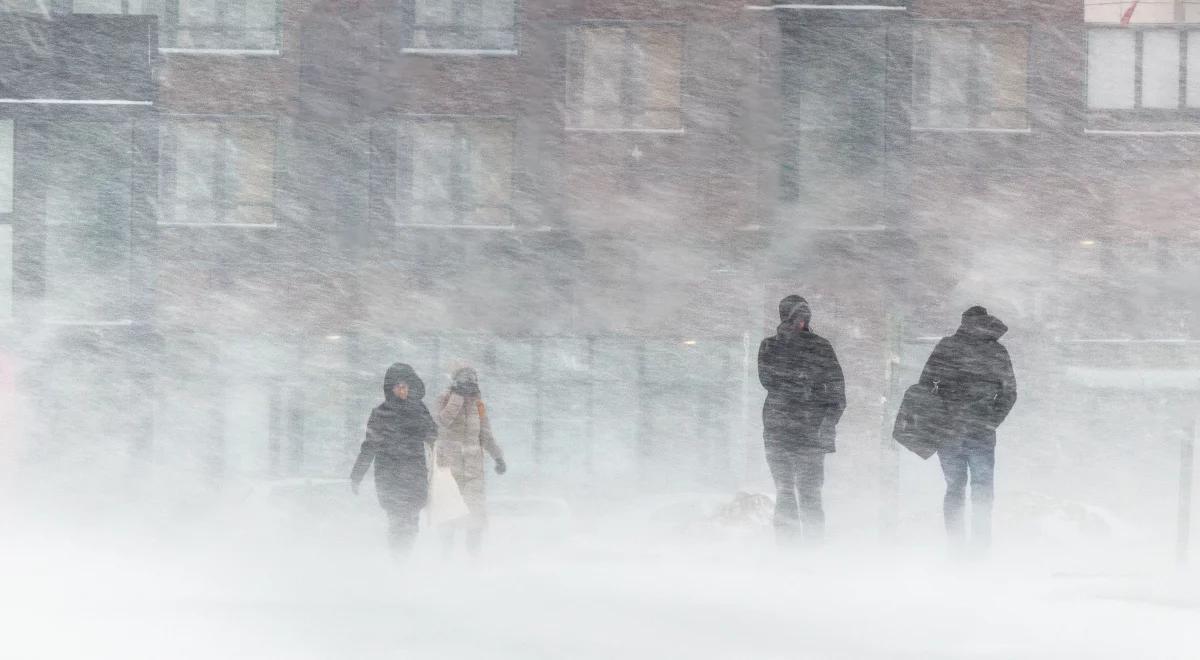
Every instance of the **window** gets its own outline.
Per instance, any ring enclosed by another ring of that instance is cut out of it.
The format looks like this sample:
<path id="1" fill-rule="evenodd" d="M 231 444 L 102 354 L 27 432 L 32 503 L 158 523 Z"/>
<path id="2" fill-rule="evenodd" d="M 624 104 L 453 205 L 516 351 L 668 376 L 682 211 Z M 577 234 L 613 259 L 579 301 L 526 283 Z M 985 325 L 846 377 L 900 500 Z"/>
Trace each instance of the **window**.
<path id="1" fill-rule="evenodd" d="M 44 175 L 45 251 L 45 318 L 57 321 L 106 322 L 127 320 L 129 312 L 130 226 L 132 167 L 132 125 L 128 122 L 61 122 L 47 125 L 45 131 Z"/>
<path id="2" fill-rule="evenodd" d="M 10 119 L 0 119 L 0 213 L 12 213 L 13 209 L 14 185 L 14 122 Z"/>
<path id="3" fill-rule="evenodd" d="M 411 47 L 418 49 L 453 49 L 510 51 L 515 49 L 514 19 L 515 11 L 515 0 L 415 0 Z"/>
<path id="4" fill-rule="evenodd" d="M 230 224 L 269 225 L 273 223 L 275 148 L 275 123 L 269 119 L 227 118 L 181 118 L 165 122 L 162 129 L 162 158 L 164 195 L 163 218 L 169 223 L 190 224 Z"/>
<path id="5" fill-rule="evenodd" d="M 0 12 L 49 14 L 52 7 L 53 0 L 0 0 Z"/>
<path id="6" fill-rule="evenodd" d="M 780 161 L 779 195 L 781 204 L 776 207 L 781 221 L 820 227 L 844 226 L 877 215 L 885 190 L 882 166 L 885 154 L 887 32 L 885 28 L 811 27 L 801 37 L 785 41 L 783 57 L 786 62 L 781 83 L 788 152 Z"/>
<path id="7" fill-rule="evenodd" d="M 12 318 L 13 312 L 13 256 L 12 225 L 0 225 L 0 320 L 8 320 Z"/>
<path id="8" fill-rule="evenodd" d="M 512 168 L 512 127 L 510 122 L 502 120 L 430 120 L 410 120 L 402 126 L 398 154 L 404 155 L 398 193 L 403 211 L 397 222 L 403 224 L 448 226 L 507 226 L 511 224 Z"/>
<path id="9" fill-rule="evenodd" d="M 1092 28 L 1088 34 L 1087 102 L 1089 108 L 1111 110 L 1169 110 L 1200 107 L 1200 30 L 1184 30 L 1171 28 Z"/>
<path id="10" fill-rule="evenodd" d="M 151 15 L 159 14 L 162 0 L 73 0 L 71 6 L 72 12 L 78 14 L 110 14 Z"/>
<path id="11" fill-rule="evenodd" d="M 1129 24 L 1159 24 L 1200 22 L 1200 3 L 1195 0 L 1132 0 L 1084 0 L 1085 12 L 1085 22 L 1096 23 L 1120 24 L 1127 15 Z"/>
<path id="12" fill-rule="evenodd" d="M 74 13 L 111 14 L 151 14 L 160 16 L 160 47 L 167 48 L 210 50 L 277 50 L 279 41 L 278 32 L 278 0 L 72 0 L 71 8 Z"/>
<path id="13" fill-rule="evenodd" d="M 1026 91 L 1029 37 L 1026 27 L 1015 25 L 1007 26 L 957 24 L 946 26 L 922 26 L 914 34 L 914 121 L 920 127 L 958 129 L 1019 129 L 1027 127 Z"/>
<path id="14" fill-rule="evenodd" d="M 661 26 L 598 25 L 578 28 L 572 33 L 569 47 L 568 126 L 578 129 L 625 130 L 679 130 L 683 129 L 681 106 L 682 32 L 677 28 Z"/>

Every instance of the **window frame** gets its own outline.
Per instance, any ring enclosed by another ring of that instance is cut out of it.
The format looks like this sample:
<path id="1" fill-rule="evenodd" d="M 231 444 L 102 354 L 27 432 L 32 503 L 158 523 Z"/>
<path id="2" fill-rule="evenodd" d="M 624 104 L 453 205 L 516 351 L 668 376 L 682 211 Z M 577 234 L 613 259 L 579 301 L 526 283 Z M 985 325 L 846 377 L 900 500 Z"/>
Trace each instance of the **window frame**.
<path id="1" fill-rule="evenodd" d="M 16 118 L 9 116 L 0 116 L 0 144 L 7 143 L 8 153 L 0 153 L 0 159 L 4 159 L 4 165 L 0 170 L 6 172 L 7 176 L 0 180 L 0 185 L 5 188 L 5 198 L 6 204 L 0 204 L 0 217 L 7 216 L 11 217 L 15 210 L 16 206 Z"/>
<path id="2" fill-rule="evenodd" d="M 1032 53 L 1032 32 L 1030 24 L 1022 21 L 974 21 L 933 19 L 914 21 L 912 86 L 913 130 L 928 132 L 975 132 L 1026 133 L 1031 130 L 1030 111 L 1030 77 Z M 1025 59 L 1023 63 L 1025 104 L 1020 107 L 993 106 L 984 108 L 982 102 L 985 87 L 981 63 L 988 55 L 988 40 L 979 38 L 979 34 L 1002 27 L 1021 28 L 1025 37 Z M 968 63 L 965 105 L 934 105 L 928 99 L 932 78 L 929 72 L 931 48 L 921 52 L 917 32 L 933 32 L 939 29 L 969 29 L 974 52 Z M 937 108 L 954 110 L 960 108 L 967 114 L 968 126 L 941 126 L 931 124 L 924 115 Z M 1023 114 L 1025 125 L 1008 127 L 980 125 L 981 120 L 994 112 L 1018 112 Z"/>
<path id="3" fill-rule="evenodd" d="M 1105 23 L 1089 23 L 1086 32 L 1083 92 L 1084 107 L 1089 114 L 1126 119 L 1177 119 L 1184 118 L 1194 121 L 1200 121 L 1200 98 L 1195 105 L 1188 105 L 1188 76 L 1189 34 L 1197 34 L 1197 46 L 1200 47 L 1200 23 L 1142 24 L 1122 26 Z M 1122 31 L 1134 33 L 1133 88 L 1133 108 L 1117 108 L 1095 107 L 1090 104 L 1089 93 L 1092 80 L 1092 63 L 1090 55 L 1090 47 L 1093 34 L 1099 31 Z M 1172 108 L 1148 107 L 1143 106 L 1144 60 L 1145 33 L 1150 31 L 1165 32 L 1170 31 L 1178 33 L 1178 95 L 1176 106 Z M 1200 79 L 1200 70 L 1196 74 Z M 1200 88 L 1196 95 L 1200 97 Z"/>
<path id="4" fill-rule="evenodd" d="M 436 30 L 440 33 L 461 36 L 473 29 L 464 21 L 465 5 L 470 0 L 442 0 L 453 5 L 454 22 L 447 25 L 424 26 L 418 23 L 416 0 L 411 0 L 402 4 L 403 22 L 405 26 L 405 43 L 400 52 L 407 54 L 456 56 L 467 55 L 514 56 L 520 52 L 520 22 L 519 18 L 522 7 L 521 0 L 512 0 L 512 20 L 509 28 L 512 44 L 511 48 L 491 48 L 478 45 L 453 47 L 441 46 L 427 46 L 419 47 L 414 45 L 415 36 L 418 31 L 428 32 Z"/>
<path id="5" fill-rule="evenodd" d="M 517 127 L 512 118 L 505 116 L 453 115 L 401 115 L 396 117 L 394 122 L 396 130 L 394 141 L 396 155 L 394 189 L 396 201 L 392 216 L 392 224 L 397 228 L 454 228 L 496 230 L 511 230 L 516 228 L 514 204 L 517 138 L 516 131 Z M 508 140 L 509 151 L 508 204 L 496 207 L 490 206 L 473 206 L 468 210 L 463 203 L 465 187 L 462 183 L 470 179 L 469 175 L 464 173 L 464 153 L 457 153 L 452 164 L 454 183 L 449 204 L 455 221 L 451 224 L 414 222 L 416 205 L 412 191 L 415 182 L 414 153 L 412 142 L 412 128 L 422 124 L 447 124 L 452 126 L 457 139 L 468 134 L 470 125 L 496 124 L 505 127 Z M 482 208 L 498 208 L 505 212 L 508 218 L 508 223 L 492 224 L 469 223 L 462 221 L 473 211 Z"/>
<path id="6" fill-rule="evenodd" d="M 633 21 L 595 20 L 579 22 L 568 27 L 566 48 L 564 124 L 566 132 L 682 134 L 686 132 L 685 108 L 687 72 L 687 31 L 684 23 L 669 21 Z M 621 101 L 616 108 L 622 116 L 621 126 L 582 126 L 575 116 L 589 107 L 583 102 L 582 81 L 586 58 L 582 45 L 582 36 L 588 29 L 619 28 L 625 32 L 620 87 Z M 644 103 L 635 104 L 627 102 L 637 94 L 633 84 L 632 47 L 638 39 L 633 31 L 638 28 L 673 30 L 678 34 L 680 46 L 678 64 L 679 92 L 677 106 L 657 108 Z M 649 111 L 674 111 L 678 116 L 677 126 L 669 128 L 641 127 L 634 125 L 636 115 Z"/>
<path id="7" fill-rule="evenodd" d="M 159 136 L 160 162 L 158 176 L 161 214 L 157 223 L 159 227 L 278 228 L 278 194 L 280 170 L 280 128 L 278 118 L 268 115 L 165 114 L 159 125 Z M 229 218 L 242 206 L 270 206 L 271 223 L 221 222 L 194 222 L 176 219 L 174 210 L 177 198 L 175 192 L 178 175 L 177 147 L 175 141 L 174 127 L 181 121 L 206 122 L 216 124 L 222 137 L 229 135 L 229 123 L 240 121 L 258 121 L 270 126 L 272 136 L 271 201 L 266 204 L 240 204 L 221 198 L 226 191 L 223 173 L 230 156 L 225 140 L 221 140 L 214 156 L 214 162 L 221 171 L 214 174 L 212 203 L 215 213 L 214 217 Z"/>
<path id="8" fill-rule="evenodd" d="M 181 28 L 179 21 L 179 10 L 180 0 L 157 0 L 157 11 L 153 12 L 130 14 L 130 0 L 121 0 L 121 11 L 107 13 L 111 15 L 138 15 L 157 16 L 159 21 L 159 52 L 166 53 L 225 54 L 244 55 L 277 55 L 281 54 L 282 32 L 282 0 L 216 0 L 216 6 L 219 17 L 217 27 L 204 28 L 205 33 L 214 32 L 221 34 L 228 30 L 232 24 L 220 21 L 228 15 L 234 3 L 262 2 L 269 1 L 274 2 L 273 46 L 268 48 L 194 47 L 180 47 L 175 45 Z M 75 0 L 49 0 L 59 4 L 63 13 L 75 14 Z"/>

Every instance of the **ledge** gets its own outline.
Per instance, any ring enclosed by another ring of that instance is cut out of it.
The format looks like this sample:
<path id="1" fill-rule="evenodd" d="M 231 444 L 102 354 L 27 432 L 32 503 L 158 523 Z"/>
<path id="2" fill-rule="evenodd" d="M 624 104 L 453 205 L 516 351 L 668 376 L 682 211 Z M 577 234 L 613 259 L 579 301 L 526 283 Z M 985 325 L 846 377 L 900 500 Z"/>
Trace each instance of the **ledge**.
<path id="1" fill-rule="evenodd" d="M 491 57 L 511 57 L 518 56 L 519 52 L 515 50 L 483 49 L 451 49 L 429 48 L 402 48 L 401 52 L 405 54 L 431 56 L 464 57 L 478 56 Z"/>
<path id="2" fill-rule="evenodd" d="M 222 49 L 188 48 L 165 47 L 159 49 L 159 53 L 169 54 L 209 55 L 218 56 L 239 56 L 262 57 L 277 57 L 282 55 L 281 51 L 277 49 Z"/>

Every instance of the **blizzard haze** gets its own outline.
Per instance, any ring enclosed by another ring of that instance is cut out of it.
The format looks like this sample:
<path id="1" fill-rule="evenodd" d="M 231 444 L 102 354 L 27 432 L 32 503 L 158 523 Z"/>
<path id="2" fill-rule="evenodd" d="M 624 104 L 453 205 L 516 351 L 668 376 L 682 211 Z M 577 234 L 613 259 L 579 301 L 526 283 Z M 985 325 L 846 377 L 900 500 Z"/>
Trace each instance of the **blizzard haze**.
<path id="1" fill-rule="evenodd" d="M 1200 7 L 1190 0 L 1036 0 L 789 3 L 737 0 L 0 0 L 0 621 L 0 658 L 142 658 L 1194 658 L 1200 645 L 1200 579 L 1195 568 L 1195 452 L 1200 400 Z M 434 410 L 460 365 L 473 365 L 507 473 L 485 462 L 488 527 L 478 556 L 445 545 L 425 518 L 410 555 L 397 562 L 371 473 L 354 495 L 349 477 L 390 364 L 412 365 Z M 997 434 L 991 551 L 962 553 L 946 541 L 940 459 L 922 460 L 892 440 L 893 420 L 935 346 L 974 304 L 1004 322 L 1018 398 Z M 766 459 L 758 347 L 780 325 L 779 301 L 794 293 L 808 300 L 812 331 L 831 342 L 844 375 L 846 408 L 824 466 L 824 543 L 777 544 L 773 524 L 776 490 Z"/>

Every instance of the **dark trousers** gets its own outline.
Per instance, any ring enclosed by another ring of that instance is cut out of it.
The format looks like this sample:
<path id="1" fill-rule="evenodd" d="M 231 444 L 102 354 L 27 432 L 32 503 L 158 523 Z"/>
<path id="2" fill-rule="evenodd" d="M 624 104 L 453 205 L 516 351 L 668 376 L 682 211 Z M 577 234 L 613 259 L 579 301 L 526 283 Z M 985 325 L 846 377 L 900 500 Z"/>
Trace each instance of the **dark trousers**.
<path id="1" fill-rule="evenodd" d="M 991 532 L 991 516 L 994 492 L 993 481 L 995 458 L 995 448 L 991 443 L 975 445 L 968 443 L 958 443 L 953 446 L 940 449 L 938 453 L 947 484 L 944 500 L 944 513 L 945 527 L 951 543 L 961 545 L 966 539 L 964 514 L 967 484 L 970 483 L 972 511 L 971 542 L 977 548 L 985 549 L 990 546 Z"/>
<path id="2" fill-rule="evenodd" d="M 412 547 L 418 532 L 419 510 L 398 507 L 386 510 L 388 518 L 388 537 L 389 547 L 393 555 L 398 558 L 406 556 Z"/>
<path id="3" fill-rule="evenodd" d="M 767 442 L 766 447 L 766 457 L 776 488 L 776 501 L 774 519 L 777 539 L 781 542 L 802 539 L 808 542 L 819 542 L 823 536 L 825 522 L 822 501 L 822 490 L 824 479 L 824 464 L 826 452 L 822 449 L 781 443 Z"/>

